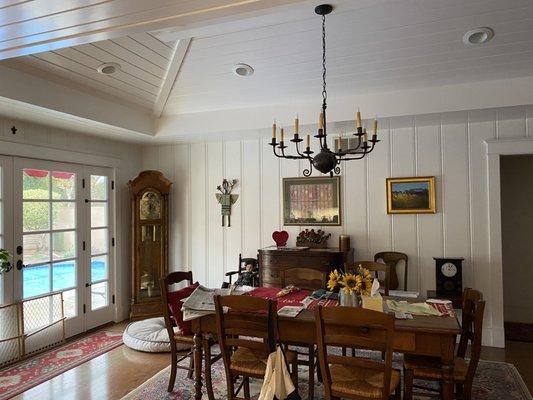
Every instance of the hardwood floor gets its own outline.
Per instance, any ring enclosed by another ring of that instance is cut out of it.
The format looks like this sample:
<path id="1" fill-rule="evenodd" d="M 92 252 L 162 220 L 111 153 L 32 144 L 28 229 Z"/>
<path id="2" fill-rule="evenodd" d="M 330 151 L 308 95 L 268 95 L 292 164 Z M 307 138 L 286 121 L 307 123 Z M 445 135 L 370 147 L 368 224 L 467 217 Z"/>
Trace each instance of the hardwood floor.
<path id="1" fill-rule="evenodd" d="M 62 374 L 15 397 L 14 399 L 21 400 L 37 399 L 42 400 L 72 400 L 102 400 L 107 399 L 112 400 L 119 399 L 170 364 L 170 354 L 153 354 L 141 353 L 130 349 L 125 346 L 122 346 Z M 517 342 L 507 342 L 505 349 L 491 348 L 485 347 L 482 351 L 482 359 L 506 362 L 514 364 L 522 376 L 531 393 L 533 393 L 533 343 Z M 126 324 L 121 323 L 103 329 L 118 331 L 122 331 Z"/>
<path id="2" fill-rule="evenodd" d="M 170 353 L 156 354 L 141 353 L 130 349 L 125 346 L 120 346 L 56 377 L 33 388 L 13 398 L 19 400 L 68 400 L 94 400 L 119 399 L 170 364 Z M 126 324 L 120 323 L 103 329 L 117 331 L 123 331 Z"/>

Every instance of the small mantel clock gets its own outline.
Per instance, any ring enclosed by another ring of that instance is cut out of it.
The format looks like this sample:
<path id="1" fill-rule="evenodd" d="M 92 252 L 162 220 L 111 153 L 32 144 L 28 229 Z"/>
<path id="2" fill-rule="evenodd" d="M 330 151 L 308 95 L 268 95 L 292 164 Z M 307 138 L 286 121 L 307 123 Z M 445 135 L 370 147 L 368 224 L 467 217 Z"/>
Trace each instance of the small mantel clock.
<path id="1" fill-rule="evenodd" d="M 140 319 L 162 315 L 160 278 L 166 276 L 168 268 L 169 206 L 168 208 L 169 196 L 172 183 L 159 171 L 148 170 L 142 172 L 134 179 L 129 182 L 131 192 L 132 212 L 132 292 L 130 319 Z"/>
<path id="2" fill-rule="evenodd" d="M 461 295 L 462 291 L 462 266 L 463 258 L 434 258 L 436 265 L 436 289 L 437 295 Z"/>

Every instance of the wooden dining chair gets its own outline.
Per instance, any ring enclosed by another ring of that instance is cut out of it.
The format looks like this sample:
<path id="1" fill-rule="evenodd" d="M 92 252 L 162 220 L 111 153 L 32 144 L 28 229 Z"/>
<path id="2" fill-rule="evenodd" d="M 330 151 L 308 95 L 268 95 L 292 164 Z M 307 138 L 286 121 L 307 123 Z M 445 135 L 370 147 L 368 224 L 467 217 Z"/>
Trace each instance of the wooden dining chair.
<path id="1" fill-rule="evenodd" d="M 257 297 L 236 295 L 222 296 L 216 295 L 215 300 L 215 306 L 217 330 L 219 343 L 225 368 L 228 394 L 228 400 L 243 399 L 237 396 L 244 388 L 244 399 L 250 400 L 250 378 L 264 378 L 268 356 L 270 352 L 269 339 L 278 342 L 279 338 L 277 318 L 277 302 Z M 298 367 L 296 361 L 296 355 L 288 349 L 285 353 L 288 364 L 291 366 L 291 377 L 295 386 L 297 386 Z M 235 389 L 238 377 L 242 377 L 242 383 Z M 272 325 L 269 330 L 269 319 Z"/>
<path id="2" fill-rule="evenodd" d="M 319 289 L 325 289 L 328 277 L 327 272 L 309 268 L 297 267 L 299 268 L 290 268 L 285 270 L 283 276 L 283 286 L 294 285 L 301 289 L 312 291 Z M 318 366 L 318 361 L 316 355 L 316 350 L 314 345 L 306 345 L 295 342 L 290 342 L 286 344 L 297 346 L 296 348 L 291 347 L 291 350 L 296 352 L 298 360 L 298 365 L 302 365 L 308 367 L 308 378 L 309 386 L 308 395 L 311 400 L 314 396 L 315 372 Z"/>
<path id="3" fill-rule="evenodd" d="M 400 398 L 400 373 L 392 368 L 394 329 L 394 314 L 388 314 L 366 309 L 350 307 L 324 307 L 318 306 L 315 311 L 315 319 L 319 361 L 323 379 L 325 396 L 326 400 L 345 398 L 362 400 Z M 339 347 L 352 347 L 379 351 L 384 353 L 384 359 L 375 359 L 337 355 L 332 350 Z"/>
<path id="4" fill-rule="evenodd" d="M 483 318 L 485 303 L 482 299 L 482 293 L 474 289 L 466 288 L 463 293 L 462 318 L 462 330 L 456 356 L 454 362 L 453 377 L 456 388 L 456 398 L 467 400 L 471 400 L 473 378 L 480 358 L 482 338 Z M 413 396 L 413 380 L 418 379 L 436 381 L 442 381 L 442 366 L 438 358 L 419 356 L 405 355 L 404 362 L 405 399 L 410 400 Z M 468 343 L 471 346 L 470 361 L 465 360 Z"/>
<path id="5" fill-rule="evenodd" d="M 390 284 L 391 270 L 390 265 L 380 263 L 373 261 L 357 261 L 347 265 L 346 270 L 349 271 L 357 271 L 360 266 L 369 270 L 373 274 L 375 278 L 379 279 L 379 272 L 383 273 L 384 277 L 384 281 L 380 280 L 380 286 L 383 288 L 385 297 L 389 295 Z"/>
<path id="6" fill-rule="evenodd" d="M 379 252 L 374 255 L 374 261 L 379 262 L 381 259 L 385 264 L 390 265 L 391 269 L 391 275 L 389 285 L 390 289 L 394 290 L 399 288 L 399 283 L 397 271 L 398 271 L 398 266 L 402 260 L 404 263 L 403 291 L 407 291 L 408 267 L 408 257 L 405 253 L 390 251 L 386 251 L 382 252 Z"/>
<path id="7" fill-rule="evenodd" d="M 170 339 L 171 359 L 171 372 L 167 389 L 169 393 L 173 390 L 178 369 L 183 369 L 188 371 L 187 378 L 192 379 L 194 368 L 194 356 L 193 349 L 194 343 L 192 334 L 184 334 L 175 331 L 177 324 L 176 318 L 173 314 L 171 308 L 171 293 L 168 288 L 172 285 L 186 281 L 189 286 L 193 284 L 192 271 L 187 272 L 173 272 L 161 279 L 161 287 L 163 303 L 163 312 L 166 328 Z M 214 399 L 211 378 L 211 364 L 215 362 L 221 358 L 221 353 L 213 357 L 211 353 L 211 346 L 217 343 L 211 338 L 206 338 L 203 342 L 205 365 L 205 375 L 206 387 L 209 399 Z M 188 357 L 190 363 L 186 366 L 179 364 Z"/>

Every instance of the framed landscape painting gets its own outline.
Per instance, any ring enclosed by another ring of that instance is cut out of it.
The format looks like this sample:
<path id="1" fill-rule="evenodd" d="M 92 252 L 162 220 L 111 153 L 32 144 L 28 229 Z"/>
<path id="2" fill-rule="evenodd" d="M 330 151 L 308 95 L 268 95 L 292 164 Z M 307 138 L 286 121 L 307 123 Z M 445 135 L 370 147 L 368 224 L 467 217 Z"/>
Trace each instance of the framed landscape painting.
<path id="1" fill-rule="evenodd" d="M 387 194 L 387 214 L 407 214 L 430 213 L 436 213 L 435 186 L 435 177 L 411 177 L 409 178 L 389 178 L 386 180 Z"/>
<path id="2" fill-rule="evenodd" d="M 284 225 L 310 225 L 314 226 L 323 225 L 341 225 L 341 206 L 340 201 L 341 197 L 340 178 L 336 177 L 283 178 L 283 205 Z"/>

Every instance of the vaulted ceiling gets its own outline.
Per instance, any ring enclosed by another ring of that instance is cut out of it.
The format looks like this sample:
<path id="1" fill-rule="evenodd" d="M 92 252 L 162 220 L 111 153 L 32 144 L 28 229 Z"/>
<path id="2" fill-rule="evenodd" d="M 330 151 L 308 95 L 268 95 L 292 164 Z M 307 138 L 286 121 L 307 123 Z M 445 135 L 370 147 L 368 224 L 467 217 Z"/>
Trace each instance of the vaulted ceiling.
<path id="1" fill-rule="evenodd" d="M 291 103 L 319 97 L 321 76 L 320 19 L 312 11 L 319 1 L 245 0 L 0 0 L 0 66 L 5 66 L 128 105 L 133 105 L 154 118 Z M 527 0 L 337 0 L 331 2 L 336 9 L 327 19 L 328 66 L 328 90 L 331 97 L 335 97 L 519 77 L 533 76 L 533 2 Z M 461 40 L 467 30 L 483 26 L 491 27 L 496 35 L 490 43 L 467 47 Z M 236 63 L 247 63 L 256 70 L 252 77 L 238 77 L 231 70 Z M 102 75 L 96 70 L 104 62 L 118 63 L 121 67 L 114 75 Z"/>

